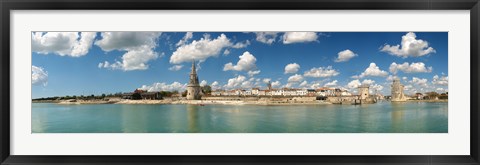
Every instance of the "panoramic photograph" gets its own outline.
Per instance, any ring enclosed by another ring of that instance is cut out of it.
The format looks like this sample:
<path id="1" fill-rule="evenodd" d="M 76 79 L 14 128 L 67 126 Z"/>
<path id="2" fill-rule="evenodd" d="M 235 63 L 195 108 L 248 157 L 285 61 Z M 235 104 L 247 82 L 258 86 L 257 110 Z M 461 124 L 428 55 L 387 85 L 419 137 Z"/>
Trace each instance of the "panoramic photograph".
<path id="1" fill-rule="evenodd" d="M 291 31 L 247 32 L 190 32 L 117 31 L 113 32 L 31 32 L 31 76 L 32 88 L 31 133 L 37 133 L 448 133 L 448 32 L 295 32 Z"/>

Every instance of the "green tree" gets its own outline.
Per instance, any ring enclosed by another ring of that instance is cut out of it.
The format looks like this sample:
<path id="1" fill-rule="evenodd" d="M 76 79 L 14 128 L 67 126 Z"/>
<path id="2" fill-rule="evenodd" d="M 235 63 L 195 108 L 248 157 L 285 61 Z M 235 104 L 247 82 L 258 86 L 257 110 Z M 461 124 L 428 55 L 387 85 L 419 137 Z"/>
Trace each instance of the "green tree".
<path id="1" fill-rule="evenodd" d="M 132 99 L 134 100 L 138 100 L 142 99 L 141 94 L 139 93 L 136 93 L 132 94 Z"/>
<path id="2" fill-rule="evenodd" d="M 436 92 L 427 92 L 426 95 L 427 95 L 429 99 L 434 99 L 438 97 L 440 95 Z"/>
<path id="3" fill-rule="evenodd" d="M 212 90 L 211 86 L 207 85 L 206 85 L 202 87 L 202 92 L 207 95 L 210 95 L 212 91 Z"/>

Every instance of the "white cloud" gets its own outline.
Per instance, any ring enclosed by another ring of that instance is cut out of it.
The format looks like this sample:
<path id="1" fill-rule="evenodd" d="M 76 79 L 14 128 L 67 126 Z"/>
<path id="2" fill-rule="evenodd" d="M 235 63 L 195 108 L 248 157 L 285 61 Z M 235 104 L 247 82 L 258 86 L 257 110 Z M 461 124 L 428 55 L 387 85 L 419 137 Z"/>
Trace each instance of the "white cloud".
<path id="1" fill-rule="evenodd" d="M 436 88 L 436 91 L 441 92 L 443 92 L 448 91 L 446 89 L 442 88 Z"/>
<path id="2" fill-rule="evenodd" d="M 352 51 L 348 49 L 346 50 L 344 50 L 338 53 L 338 57 L 335 60 L 335 62 L 345 62 L 356 56 L 359 56 Z"/>
<path id="3" fill-rule="evenodd" d="M 255 61 L 256 63 L 256 58 L 251 54 L 247 51 L 240 56 L 239 57 L 240 60 L 238 61 L 236 65 L 233 65 L 231 62 L 224 65 L 224 71 L 232 70 L 239 71 L 249 71 L 256 68 Z"/>
<path id="4" fill-rule="evenodd" d="M 424 63 L 420 62 L 414 63 L 409 64 L 408 62 L 404 62 L 403 64 L 398 64 L 394 62 L 390 65 L 389 71 L 390 69 L 390 72 L 395 74 L 399 71 L 403 71 L 405 73 L 428 73 L 432 71 L 434 69 L 430 66 L 431 67 L 426 67 Z"/>
<path id="5" fill-rule="evenodd" d="M 271 82 L 271 79 L 269 78 L 264 78 L 262 81 L 265 83 Z"/>
<path id="6" fill-rule="evenodd" d="M 290 73 L 294 73 L 298 72 L 299 68 L 300 70 L 300 65 L 296 63 L 291 63 L 285 66 L 285 72 L 283 73 L 287 74 Z"/>
<path id="7" fill-rule="evenodd" d="M 360 80 L 356 79 L 351 81 L 347 84 L 347 87 L 351 89 L 355 89 L 359 87 L 358 86 L 362 85 L 361 84 Z"/>
<path id="8" fill-rule="evenodd" d="M 226 50 L 222 53 L 225 55 L 229 55 L 230 53 L 231 52 L 227 49 L 224 49 Z"/>
<path id="9" fill-rule="evenodd" d="M 91 47 L 96 36 L 96 32 L 49 32 L 45 33 L 41 32 L 33 32 L 31 38 L 32 36 L 32 51 L 37 53 L 44 54 L 52 53 L 57 54 L 61 56 L 65 56 L 78 57 L 86 55 Z"/>
<path id="10" fill-rule="evenodd" d="M 177 71 L 183 68 L 183 65 L 175 65 L 169 68 L 168 69 L 172 71 Z"/>
<path id="11" fill-rule="evenodd" d="M 229 79 L 226 85 L 225 86 L 225 87 L 230 89 L 235 88 L 237 88 L 241 86 L 243 82 L 247 81 L 246 80 L 246 77 L 241 75 L 237 75 L 239 76 Z"/>
<path id="12" fill-rule="evenodd" d="M 386 52 L 392 55 L 398 56 L 403 58 L 410 57 L 418 57 L 426 55 L 431 53 L 435 53 L 436 52 L 433 48 L 428 46 L 428 42 L 418 39 L 417 41 L 415 33 L 411 32 L 410 32 L 402 36 L 401 46 L 399 45 L 394 46 L 386 45 L 381 48 L 381 52 Z"/>
<path id="13" fill-rule="evenodd" d="M 214 81 L 211 85 L 212 89 L 219 89 L 220 87 L 219 83 L 216 81 Z"/>
<path id="14" fill-rule="evenodd" d="M 173 53 L 170 59 L 170 63 L 174 64 L 178 64 L 184 62 L 191 62 L 192 60 L 203 61 L 210 57 L 216 57 L 221 53 L 224 48 L 230 48 L 228 47 L 236 48 L 240 48 L 245 45 L 239 44 L 232 44 L 225 34 L 222 34 L 215 39 L 211 39 L 207 33 L 204 37 L 199 40 L 195 40 L 188 44 L 183 45 L 177 48 Z"/>
<path id="15" fill-rule="evenodd" d="M 432 83 L 433 84 L 437 85 L 448 86 L 448 76 L 444 76 L 440 77 L 437 75 L 436 74 L 433 78 Z"/>
<path id="16" fill-rule="evenodd" d="M 200 83 L 200 86 L 204 86 L 208 84 L 206 80 L 202 80 Z"/>
<path id="17" fill-rule="evenodd" d="M 306 80 L 302 82 L 302 84 L 301 82 L 299 86 L 302 87 L 303 87 L 307 86 L 308 82 Z"/>
<path id="18" fill-rule="evenodd" d="M 158 58 L 158 54 L 151 49 L 147 48 L 141 48 L 137 50 L 131 50 L 125 53 L 121 58 L 122 58 L 122 62 L 118 61 L 113 62 L 115 63 L 108 64 L 108 62 L 103 63 L 99 63 L 99 66 L 103 64 L 104 68 L 106 68 L 114 70 L 122 70 L 126 71 L 137 70 L 144 70 L 148 69 L 149 65 L 146 63 L 148 62 L 157 58 Z"/>
<path id="19" fill-rule="evenodd" d="M 31 80 L 32 78 L 32 85 L 41 85 L 46 86 L 48 83 L 48 72 L 43 69 L 43 68 L 32 65 L 32 75 Z"/>
<path id="20" fill-rule="evenodd" d="M 242 82 L 242 83 L 240 87 L 244 89 L 252 88 L 253 86 L 253 84 L 251 80 L 247 81 Z"/>
<path id="21" fill-rule="evenodd" d="M 295 83 L 294 83 L 289 82 L 282 87 L 283 88 L 292 88 Z"/>
<path id="22" fill-rule="evenodd" d="M 275 87 L 280 87 L 281 86 L 281 82 L 279 81 L 275 81 L 271 83 L 272 87 L 277 88 Z"/>
<path id="23" fill-rule="evenodd" d="M 376 82 L 375 81 L 370 79 L 366 79 L 361 82 L 363 83 L 361 84 L 372 85 Z"/>
<path id="24" fill-rule="evenodd" d="M 320 83 L 316 82 L 312 83 L 311 83 L 309 87 L 310 89 L 314 89 L 322 87 Z"/>
<path id="25" fill-rule="evenodd" d="M 243 43 L 239 42 L 233 45 L 232 48 L 234 48 L 238 49 L 248 47 L 246 46 L 250 45 L 250 41 L 248 40 L 247 40 Z"/>
<path id="26" fill-rule="evenodd" d="M 428 87 L 427 83 L 428 81 L 427 79 L 423 79 L 415 77 L 412 77 L 412 81 L 411 79 L 410 83 L 420 86 L 424 87 Z"/>
<path id="27" fill-rule="evenodd" d="M 253 76 L 258 74 L 262 71 L 258 70 L 255 70 L 257 71 L 248 71 L 247 73 L 250 77 L 254 77 Z"/>
<path id="28" fill-rule="evenodd" d="M 324 85 L 328 87 L 333 87 L 337 86 L 338 81 L 336 80 L 332 80 L 334 81 L 328 82 Z"/>
<path id="29" fill-rule="evenodd" d="M 390 75 L 385 79 L 388 81 L 393 81 L 395 77 L 395 76 Z"/>
<path id="30" fill-rule="evenodd" d="M 186 32 L 185 36 L 176 44 L 176 46 L 180 46 L 185 44 L 190 39 L 193 37 L 193 32 Z"/>
<path id="31" fill-rule="evenodd" d="M 102 39 L 96 41 L 95 44 L 105 51 L 120 50 L 124 51 L 135 50 L 142 47 L 147 46 L 150 48 L 154 48 L 156 43 L 156 39 L 162 34 L 159 32 L 101 32 Z"/>
<path id="32" fill-rule="evenodd" d="M 296 74 L 294 75 L 289 77 L 288 80 L 289 83 L 297 83 L 302 81 L 303 80 L 303 76 L 298 74 Z"/>
<path id="33" fill-rule="evenodd" d="M 104 62 L 102 64 L 102 62 L 98 64 L 98 68 L 106 68 L 111 65 L 110 64 L 108 61 L 106 61 Z"/>
<path id="34" fill-rule="evenodd" d="M 375 63 L 370 63 L 369 67 L 367 68 L 366 69 L 364 72 L 357 76 L 352 76 L 352 78 L 362 78 L 368 76 L 370 76 L 385 77 L 389 74 L 385 71 L 381 70 L 380 69 Z"/>
<path id="35" fill-rule="evenodd" d="M 116 61 L 110 64 L 106 63 L 100 63 L 99 66 L 103 64 L 103 68 L 118 69 L 126 71 L 137 70 L 145 70 L 149 67 L 147 63 L 158 58 L 158 53 L 153 50 L 156 46 L 156 39 L 162 34 L 155 32 L 102 32 L 102 40 L 98 40 L 94 43 L 98 46 L 103 50 L 108 52 L 113 50 L 126 51 L 126 53 L 121 57 L 123 61 Z"/>
<path id="36" fill-rule="evenodd" d="M 385 88 L 383 86 L 378 84 L 373 84 L 375 85 L 371 85 L 370 88 L 371 89 L 373 90 L 371 91 L 377 90 L 377 92 L 381 91 Z"/>
<path id="37" fill-rule="evenodd" d="M 304 76 L 307 77 L 313 77 L 317 78 L 328 77 L 335 76 L 339 74 L 339 72 L 333 69 L 332 66 L 327 66 L 329 67 L 323 67 L 313 68 L 308 71 L 304 72 Z"/>
<path id="38" fill-rule="evenodd" d="M 163 82 L 162 83 L 156 82 L 158 83 L 154 83 L 151 85 L 141 85 L 143 86 L 138 89 L 150 91 L 182 91 L 186 90 L 187 84 L 182 84 L 178 82 L 174 82 L 170 84 L 167 84 Z"/>
<path id="39" fill-rule="evenodd" d="M 285 32 L 285 33 L 283 36 L 283 43 L 286 44 L 298 43 L 305 42 L 309 42 L 316 41 L 318 37 L 317 33 L 313 32 Z"/>
<path id="40" fill-rule="evenodd" d="M 211 84 L 212 88 L 217 88 L 219 84 L 218 81 L 215 81 Z"/>
<path id="41" fill-rule="evenodd" d="M 267 44 L 273 44 L 271 43 L 275 42 L 278 32 L 255 32 L 256 36 L 256 41 L 257 41 Z"/>

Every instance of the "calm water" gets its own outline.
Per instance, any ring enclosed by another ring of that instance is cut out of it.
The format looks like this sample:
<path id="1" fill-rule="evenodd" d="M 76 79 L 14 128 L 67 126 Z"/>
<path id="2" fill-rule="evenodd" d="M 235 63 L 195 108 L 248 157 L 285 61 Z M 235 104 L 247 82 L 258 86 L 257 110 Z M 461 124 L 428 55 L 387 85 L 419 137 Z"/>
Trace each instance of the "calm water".
<path id="1" fill-rule="evenodd" d="M 231 132 L 236 133 L 347 133 L 402 133 L 406 132 L 435 133 L 448 133 L 448 103 L 396 103 L 384 102 L 375 104 L 363 105 L 303 105 L 281 106 L 265 106 L 243 105 L 238 106 L 226 105 L 208 105 L 204 106 L 188 105 L 133 105 L 111 104 L 89 105 L 63 105 L 43 103 L 32 103 L 32 133 L 118 133 L 125 132 L 144 133 L 148 132 L 157 133 L 227 133 Z"/>

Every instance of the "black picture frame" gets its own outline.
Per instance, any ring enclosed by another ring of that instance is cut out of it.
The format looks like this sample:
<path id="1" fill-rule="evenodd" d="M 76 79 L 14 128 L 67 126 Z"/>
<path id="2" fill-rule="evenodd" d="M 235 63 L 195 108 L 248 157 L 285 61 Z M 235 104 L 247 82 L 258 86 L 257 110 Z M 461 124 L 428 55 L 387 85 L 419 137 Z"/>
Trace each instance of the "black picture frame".
<path id="1" fill-rule="evenodd" d="M 0 146 L 1 164 L 85 164 L 91 165 L 98 164 L 221 164 L 480 164 L 479 141 L 479 106 L 480 100 L 478 96 L 479 75 L 479 12 L 480 6 L 477 0 L 295 0 L 170 0 L 46 0 L 1 0 L 1 34 L 0 49 L 2 54 L 0 55 L 1 69 L 0 75 L 2 80 L 0 89 L 1 93 L 0 106 L 0 136 L 1 140 Z M 10 79 L 10 11 L 15 10 L 98 10 L 175 10 L 179 9 L 190 10 L 238 10 L 242 9 L 251 10 L 273 10 L 277 9 L 288 10 L 398 10 L 470 10 L 470 64 L 471 68 L 470 107 L 470 155 L 464 155 L 454 156 L 450 155 L 436 156 L 431 155 L 409 156 L 384 156 L 380 155 L 372 156 L 344 156 L 340 155 L 334 156 L 257 156 L 253 155 L 247 156 L 44 156 L 40 155 L 30 156 L 10 155 L 10 87 L 12 83 Z"/>

